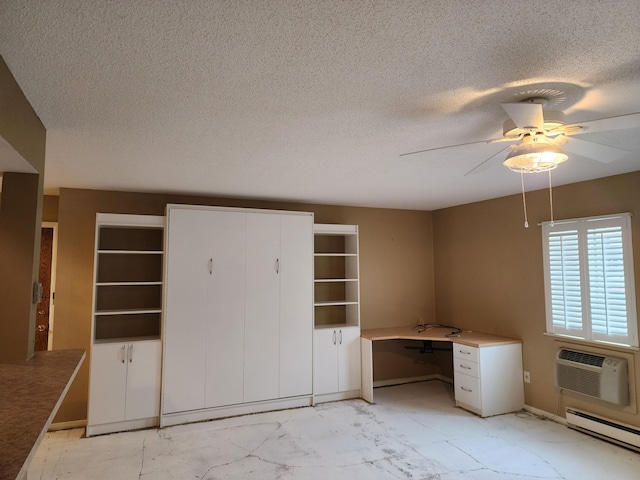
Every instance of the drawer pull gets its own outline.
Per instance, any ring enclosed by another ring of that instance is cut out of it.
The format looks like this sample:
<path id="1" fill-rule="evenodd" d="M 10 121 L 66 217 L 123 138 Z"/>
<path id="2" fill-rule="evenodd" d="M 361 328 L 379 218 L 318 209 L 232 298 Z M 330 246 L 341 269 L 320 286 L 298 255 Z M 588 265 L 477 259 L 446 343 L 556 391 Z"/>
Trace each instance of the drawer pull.
<path id="1" fill-rule="evenodd" d="M 461 386 L 461 388 L 460 386 L 461 390 L 471 393 L 474 391 L 470 389 L 468 389 L 466 388 Z"/>
<path id="2" fill-rule="evenodd" d="M 467 355 L 471 355 L 471 352 L 467 351 L 459 350 L 459 353 L 465 354 Z"/>
<path id="3" fill-rule="evenodd" d="M 473 368 L 460 364 L 459 366 L 464 369 L 470 370 Z"/>

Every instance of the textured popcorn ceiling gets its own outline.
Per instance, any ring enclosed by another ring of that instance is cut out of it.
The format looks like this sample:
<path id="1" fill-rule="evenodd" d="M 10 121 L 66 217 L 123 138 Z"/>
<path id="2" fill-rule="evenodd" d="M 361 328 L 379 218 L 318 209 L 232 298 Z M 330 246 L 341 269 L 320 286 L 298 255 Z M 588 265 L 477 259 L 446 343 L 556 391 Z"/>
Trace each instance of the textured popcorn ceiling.
<path id="1" fill-rule="evenodd" d="M 640 3 L 636 0 L 601 1 L 490 1 L 486 0 L 270 1 L 3 0 L 0 9 L 0 52 L 47 129 L 45 188 L 51 193 L 60 187 L 182 193 L 428 210 L 519 192 L 521 178 L 500 165 L 470 176 L 464 174 L 506 145 L 498 144 L 468 146 L 403 157 L 401 153 L 501 136 L 502 121 L 507 118 L 499 103 L 543 93 L 574 122 L 640 111 Z M 595 135 L 595 140 L 634 152 L 608 165 L 575 155 L 553 174 L 556 185 L 640 170 L 640 128 Z M 548 180 L 546 174 L 527 176 L 528 189 L 543 188 Z"/>

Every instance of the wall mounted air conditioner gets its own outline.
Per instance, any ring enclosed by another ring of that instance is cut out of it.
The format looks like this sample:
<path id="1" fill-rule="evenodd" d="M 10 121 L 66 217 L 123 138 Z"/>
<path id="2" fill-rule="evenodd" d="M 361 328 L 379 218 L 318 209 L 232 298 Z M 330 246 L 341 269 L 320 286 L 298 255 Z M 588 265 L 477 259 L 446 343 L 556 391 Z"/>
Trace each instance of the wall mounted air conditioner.
<path id="1" fill-rule="evenodd" d="M 619 405 L 629 405 L 628 367 L 625 359 L 594 354 L 563 348 L 556 353 L 555 368 L 555 383 L 556 387 L 589 396 Z"/>

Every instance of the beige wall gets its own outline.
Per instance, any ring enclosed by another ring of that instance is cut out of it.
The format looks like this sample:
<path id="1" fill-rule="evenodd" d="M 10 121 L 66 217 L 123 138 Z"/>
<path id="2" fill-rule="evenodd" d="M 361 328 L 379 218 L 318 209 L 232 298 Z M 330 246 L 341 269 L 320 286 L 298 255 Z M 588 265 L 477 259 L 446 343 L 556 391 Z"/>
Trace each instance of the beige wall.
<path id="1" fill-rule="evenodd" d="M 90 342 L 92 299 L 93 257 L 96 213 L 130 213 L 163 215 L 166 203 L 181 203 L 313 211 L 316 223 L 358 224 L 360 229 L 361 317 L 362 328 L 415 324 L 421 318 L 426 322 L 434 321 L 434 300 L 431 213 L 427 212 L 249 201 L 168 195 L 61 189 L 57 214 L 59 224 L 56 305 L 56 334 L 54 338 L 54 349 L 80 348 L 89 349 Z M 86 418 L 89 362 L 85 362 L 58 414 L 56 422 L 80 420 Z M 408 356 L 399 356 L 399 365 L 420 372 L 424 370 L 420 355 L 410 351 Z M 378 363 L 388 376 L 394 376 L 392 361 L 384 355 Z"/>
<path id="2" fill-rule="evenodd" d="M 530 228 L 523 228 L 521 196 L 517 195 L 433 212 L 427 212 L 265 202 L 182 196 L 62 189 L 58 205 L 59 237 L 55 348 L 89 348 L 90 340 L 95 212 L 120 213 L 163 214 L 167 202 L 314 211 L 316 223 L 356 224 L 360 226 L 362 328 L 415 324 L 419 320 L 457 325 L 465 328 L 524 339 L 524 367 L 531 372 L 532 383 L 525 386 L 526 404 L 549 412 L 563 414 L 565 405 L 576 406 L 639 426 L 640 416 L 632 409 L 621 410 L 565 394 L 559 398 L 553 385 L 553 356 L 557 347 L 555 340 L 543 335 L 545 325 L 541 235 L 537 222 L 549 219 L 548 191 L 531 192 L 527 194 Z M 635 213 L 640 209 L 640 171 L 629 174 L 554 188 L 555 218 L 567 218 L 627 211 Z M 376 347 L 376 380 L 433 373 L 449 373 L 441 367 L 450 363 L 446 354 L 424 355 L 404 349 L 404 342 L 390 342 Z M 81 420 L 86 417 L 88 366 L 87 361 L 55 421 Z M 633 226 L 636 284 L 640 286 L 640 222 L 636 214 L 632 221 Z M 619 353 L 630 358 L 635 381 L 640 385 L 639 354 Z"/>
<path id="3" fill-rule="evenodd" d="M 536 223 L 550 219 L 548 190 L 527 193 L 530 228 L 523 228 L 522 196 L 516 195 L 437 211 L 433 212 L 436 305 L 436 317 L 440 323 L 446 322 L 464 328 L 520 338 L 524 340 L 524 368 L 531 372 L 531 384 L 525 385 L 526 404 L 543 410 L 564 415 L 564 406 L 571 405 L 639 426 L 640 418 L 635 408 L 619 409 L 597 401 L 586 401 L 566 393 L 559 396 L 554 387 L 553 360 L 558 343 L 552 338 L 545 335 L 545 310 L 541 229 Z M 561 219 L 632 211 L 632 228 L 636 291 L 640 288 L 640 171 L 628 174 L 553 188 L 555 218 Z M 634 383 L 640 386 L 640 354 L 628 354 L 632 364 Z M 631 397 L 637 397 L 634 384 Z"/>
<path id="4" fill-rule="evenodd" d="M 58 222 L 58 209 L 59 197 L 57 196 L 45 195 L 43 199 L 42 222 Z"/>
<path id="5" fill-rule="evenodd" d="M 29 163 L 40 173 L 44 173 L 44 158 L 46 130 L 15 80 L 4 60 L 0 56 L 0 135 Z"/>
<path id="6" fill-rule="evenodd" d="M 0 136 L 16 150 L 38 173 L 34 174 L 3 172 L 2 185 L 2 208 L 0 212 L 0 304 L 0 361 L 26 360 L 32 357 L 34 349 L 35 305 L 31 303 L 32 284 L 37 281 L 39 260 L 46 131 L 1 57 L 0 58 Z"/>

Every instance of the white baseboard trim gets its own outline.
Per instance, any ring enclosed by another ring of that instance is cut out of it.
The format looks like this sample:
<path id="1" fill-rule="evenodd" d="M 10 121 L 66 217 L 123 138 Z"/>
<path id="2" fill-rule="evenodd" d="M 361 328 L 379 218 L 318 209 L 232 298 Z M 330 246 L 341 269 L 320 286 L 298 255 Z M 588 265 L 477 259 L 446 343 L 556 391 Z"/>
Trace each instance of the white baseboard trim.
<path id="1" fill-rule="evenodd" d="M 533 415 L 545 419 L 550 420 L 563 425 L 567 426 L 567 422 L 566 418 L 555 415 L 545 411 L 525 404 L 524 406 L 524 410 Z"/>
<path id="2" fill-rule="evenodd" d="M 72 429 L 79 428 L 85 428 L 87 424 L 87 419 L 83 420 L 79 420 L 62 422 L 52 423 L 47 431 L 55 431 Z"/>
<path id="3" fill-rule="evenodd" d="M 350 391 L 339 392 L 326 394 L 314 395 L 314 404 L 330 402 L 346 400 L 348 399 L 361 398 L 361 390 L 352 390 Z"/>
<path id="4" fill-rule="evenodd" d="M 158 417 L 152 417 L 148 418 L 140 419 L 118 422 L 115 422 L 107 424 L 91 425 L 86 427 L 86 436 L 89 437 L 97 435 L 101 435 L 111 433 L 135 430 L 156 427 L 158 426 Z"/>
<path id="5" fill-rule="evenodd" d="M 439 380 L 448 383 L 453 384 L 453 379 L 439 374 L 430 374 L 432 375 L 420 376 L 418 377 L 402 378 L 383 380 L 373 382 L 373 388 L 391 386 L 417 382 L 435 380 Z"/>
<path id="6" fill-rule="evenodd" d="M 160 426 L 165 427 L 189 423 L 211 420 L 242 415 L 310 406 L 313 404 L 313 397 L 309 396 L 303 396 L 257 402 L 220 407 L 216 407 L 190 411 L 165 414 L 160 417 Z"/>

